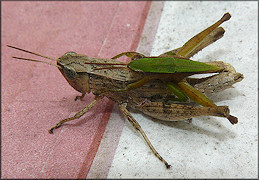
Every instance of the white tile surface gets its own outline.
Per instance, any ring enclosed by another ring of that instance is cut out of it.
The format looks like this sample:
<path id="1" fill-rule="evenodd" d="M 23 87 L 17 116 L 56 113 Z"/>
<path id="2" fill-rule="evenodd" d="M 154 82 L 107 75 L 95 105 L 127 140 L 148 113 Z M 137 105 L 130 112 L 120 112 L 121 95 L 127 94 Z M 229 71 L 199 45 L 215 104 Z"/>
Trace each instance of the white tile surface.
<path id="1" fill-rule="evenodd" d="M 245 78 L 242 82 L 238 83 L 231 89 L 226 90 L 220 93 L 213 98 L 217 105 L 228 105 L 231 111 L 231 114 L 239 118 L 239 123 L 233 126 L 229 123 L 227 119 L 214 117 L 204 117 L 194 118 L 192 124 L 188 124 L 183 122 L 165 122 L 153 119 L 139 113 L 132 113 L 135 118 L 140 124 L 155 147 L 158 151 L 172 166 L 169 170 L 156 158 L 147 145 L 140 134 L 127 122 L 123 130 L 121 138 L 111 167 L 109 173 L 108 178 L 221 178 L 256 178 L 258 175 L 258 108 L 258 89 L 257 91 L 258 77 L 258 7 L 257 2 L 176 2 L 173 1 L 165 3 L 152 51 L 152 55 L 157 55 L 181 46 L 193 36 L 218 20 L 226 12 L 230 12 L 232 18 L 221 25 L 226 31 L 224 37 L 197 54 L 191 59 L 204 61 L 221 60 L 230 63 L 235 67 L 237 71 L 243 73 Z"/>

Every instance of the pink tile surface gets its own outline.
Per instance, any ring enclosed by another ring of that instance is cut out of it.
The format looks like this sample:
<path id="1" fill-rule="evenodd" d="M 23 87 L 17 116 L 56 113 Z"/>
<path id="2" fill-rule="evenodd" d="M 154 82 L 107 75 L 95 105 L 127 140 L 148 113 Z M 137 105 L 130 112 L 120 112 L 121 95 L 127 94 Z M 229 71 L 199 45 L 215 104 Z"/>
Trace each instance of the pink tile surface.
<path id="1" fill-rule="evenodd" d="M 151 2 L 119 2 L 115 1 L 109 2 L 34 2 L 2 2 L 2 9 L 2 80 L 2 89 L 1 94 L 2 102 L 2 178 L 85 178 L 88 172 L 98 147 L 110 115 L 113 103 L 106 98 L 79 120 L 68 123 L 62 128 L 54 131 L 54 135 L 50 135 L 47 130 L 59 121 L 72 115 L 81 109 L 93 99 L 93 95 L 87 95 L 83 101 L 74 101 L 75 96 L 80 94 L 69 86 L 65 80 L 55 67 L 48 66 L 43 64 L 19 61 L 10 58 L 13 56 L 33 58 L 36 57 L 6 47 L 7 44 L 19 47 L 56 58 L 68 51 L 73 51 L 95 57 L 111 57 L 123 51 L 131 51 L 136 49 L 147 13 Z"/>

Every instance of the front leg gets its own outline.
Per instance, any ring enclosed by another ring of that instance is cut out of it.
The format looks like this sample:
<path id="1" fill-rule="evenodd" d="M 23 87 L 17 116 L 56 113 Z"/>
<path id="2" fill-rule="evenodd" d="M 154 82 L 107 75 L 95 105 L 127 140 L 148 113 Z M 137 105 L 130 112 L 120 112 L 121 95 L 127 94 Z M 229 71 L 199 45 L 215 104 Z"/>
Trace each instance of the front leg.
<path id="1" fill-rule="evenodd" d="M 111 58 L 112 59 L 116 59 L 120 57 L 125 55 L 126 56 L 131 58 L 131 60 L 135 60 L 140 59 L 146 57 L 142 54 L 137 52 L 124 52 L 122 53 L 121 53 Z"/>
<path id="2" fill-rule="evenodd" d="M 53 134 L 53 130 L 58 128 L 63 124 L 66 122 L 80 118 L 82 116 L 93 107 L 97 104 L 96 103 L 103 97 L 95 96 L 95 99 L 83 109 L 75 114 L 73 117 L 62 120 L 58 123 L 57 122 L 56 126 L 52 127 L 49 131 L 50 134 Z"/>
<path id="3" fill-rule="evenodd" d="M 78 99 L 82 100 L 84 97 L 86 93 L 82 93 L 82 95 L 80 96 L 76 96 L 75 101 L 79 100 Z"/>

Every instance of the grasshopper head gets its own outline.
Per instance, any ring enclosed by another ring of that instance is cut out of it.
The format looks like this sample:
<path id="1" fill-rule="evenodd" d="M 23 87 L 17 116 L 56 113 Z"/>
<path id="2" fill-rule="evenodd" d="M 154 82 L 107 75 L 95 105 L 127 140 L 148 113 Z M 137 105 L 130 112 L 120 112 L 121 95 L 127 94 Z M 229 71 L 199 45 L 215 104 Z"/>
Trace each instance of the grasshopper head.
<path id="1" fill-rule="evenodd" d="M 64 54 L 64 55 L 57 59 L 36 53 L 16 47 L 8 45 L 7 44 L 8 47 L 28 53 L 50 60 L 54 61 L 58 64 L 55 64 L 48 62 L 33 59 L 18 57 L 12 56 L 16 59 L 23 60 L 37 62 L 43 63 L 58 67 L 58 68 L 62 74 L 71 86 L 76 90 L 82 93 L 83 94 L 88 93 L 90 92 L 89 81 L 89 74 L 85 71 L 84 67 L 80 66 L 80 58 L 78 57 L 83 56 L 73 52 L 68 52 Z"/>
<path id="2" fill-rule="evenodd" d="M 86 93 L 90 93 L 89 80 L 89 74 L 81 69 L 83 68 L 81 67 L 77 57 L 81 55 L 77 55 L 77 53 L 73 52 L 68 52 L 64 54 L 64 55 L 57 59 L 57 64 L 58 68 L 69 84 L 76 90 L 84 94 Z"/>

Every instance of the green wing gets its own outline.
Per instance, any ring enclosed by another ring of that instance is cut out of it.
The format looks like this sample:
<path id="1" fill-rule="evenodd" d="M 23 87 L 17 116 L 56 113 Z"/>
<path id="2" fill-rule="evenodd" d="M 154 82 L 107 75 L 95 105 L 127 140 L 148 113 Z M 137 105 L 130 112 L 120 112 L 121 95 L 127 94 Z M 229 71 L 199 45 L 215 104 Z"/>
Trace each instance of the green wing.
<path id="1" fill-rule="evenodd" d="M 135 71 L 147 72 L 158 73 L 167 73 L 186 72 L 217 72 L 222 69 L 218 67 L 213 65 L 209 65 L 204 63 L 185 59 L 180 59 L 169 57 L 159 57 L 155 58 L 151 57 L 153 58 L 144 58 L 136 60 L 131 61 L 128 65 L 129 68 Z"/>

